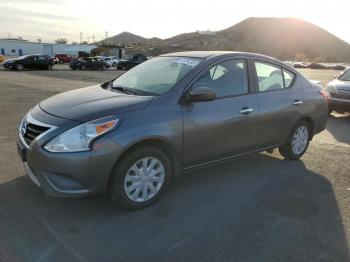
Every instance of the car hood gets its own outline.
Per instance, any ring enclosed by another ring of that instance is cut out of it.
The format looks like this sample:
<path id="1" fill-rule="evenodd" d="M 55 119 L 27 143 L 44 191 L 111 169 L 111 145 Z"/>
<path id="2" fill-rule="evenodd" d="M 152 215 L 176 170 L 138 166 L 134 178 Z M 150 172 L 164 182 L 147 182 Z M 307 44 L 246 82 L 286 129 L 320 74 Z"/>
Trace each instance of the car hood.
<path id="1" fill-rule="evenodd" d="M 12 62 L 20 60 L 15 58 L 13 59 L 7 59 L 3 62 L 5 63 Z"/>
<path id="2" fill-rule="evenodd" d="M 337 79 L 329 83 L 329 85 L 333 85 L 337 90 L 341 89 L 342 90 L 346 90 L 350 91 L 350 82 L 348 81 L 344 81 Z"/>
<path id="3" fill-rule="evenodd" d="M 100 85 L 99 85 L 66 92 L 56 95 L 41 102 L 39 105 L 42 110 L 54 116 L 76 121 L 83 122 L 89 121 L 100 117 L 118 114 L 128 111 L 138 110 L 146 107 L 152 100 L 153 96 L 140 96 L 124 94 L 103 89 Z"/>

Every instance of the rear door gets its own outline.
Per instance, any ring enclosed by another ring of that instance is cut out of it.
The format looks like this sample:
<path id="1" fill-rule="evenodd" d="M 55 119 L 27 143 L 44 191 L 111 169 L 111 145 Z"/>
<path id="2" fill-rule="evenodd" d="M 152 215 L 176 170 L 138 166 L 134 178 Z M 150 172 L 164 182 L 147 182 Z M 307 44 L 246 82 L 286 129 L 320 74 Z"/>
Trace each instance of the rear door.
<path id="1" fill-rule="evenodd" d="M 296 75 L 292 72 L 285 68 L 282 68 L 280 65 L 265 61 L 254 61 L 253 69 L 255 70 L 256 82 L 256 88 L 258 97 L 260 117 L 259 120 L 259 138 L 261 139 L 260 144 L 264 147 L 275 145 L 278 145 L 285 142 L 294 124 L 301 117 L 300 110 L 303 105 L 302 98 L 302 91 L 296 86 L 294 84 L 296 80 Z"/>
<path id="2" fill-rule="evenodd" d="M 40 69 L 47 69 L 49 64 L 49 56 L 43 55 L 39 55 L 37 61 L 37 67 Z"/>
<path id="3" fill-rule="evenodd" d="M 192 87 L 201 86 L 210 87 L 216 91 L 217 98 L 213 101 L 206 102 L 184 103 L 182 109 L 183 113 L 184 131 L 184 161 L 186 166 L 192 166 L 201 163 L 221 159 L 233 155 L 250 151 L 256 149 L 257 145 L 257 138 L 256 134 L 258 109 L 257 96 L 255 93 L 251 93 L 249 86 L 248 67 L 245 59 L 229 59 L 213 65 L 202 73 L 195 81 Z"/>
<path id="4" fill-rule="evenodd" d="M 25 62 L 25 67 L 30 69 L 34 69 L 37 68 L 37 61 L 38 57 L 35 55 L 31 56 L 30 56 L 26 58 L 24 62 Z"/>

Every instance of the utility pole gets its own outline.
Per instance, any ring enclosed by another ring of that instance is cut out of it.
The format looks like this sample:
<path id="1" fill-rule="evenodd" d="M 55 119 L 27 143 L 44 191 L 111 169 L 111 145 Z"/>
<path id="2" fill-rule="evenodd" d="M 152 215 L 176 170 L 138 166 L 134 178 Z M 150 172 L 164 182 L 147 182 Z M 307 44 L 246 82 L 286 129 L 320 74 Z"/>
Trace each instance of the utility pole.
<path id="1" fill-rule="evenodd" d="M 11 33 L 8 33 L 8 38 L 11 39 Z"/>
<path id="2" fill-rule="evenodd" d="M 92 40 L 93 38 L 93 43 L 95 43 L 95 35 L 93 33 Z"/>
<path id="3" fill-rule="evenodd" d="M 107 40 L 108 36 L 108 31 L 106 31 L 105 33 L 105 37 Z"/>
<path id="4" fill-rule="evenodd" d="M 80 45 L 82 43 L 83 35 L 81 31 L 80 34 Z"/>

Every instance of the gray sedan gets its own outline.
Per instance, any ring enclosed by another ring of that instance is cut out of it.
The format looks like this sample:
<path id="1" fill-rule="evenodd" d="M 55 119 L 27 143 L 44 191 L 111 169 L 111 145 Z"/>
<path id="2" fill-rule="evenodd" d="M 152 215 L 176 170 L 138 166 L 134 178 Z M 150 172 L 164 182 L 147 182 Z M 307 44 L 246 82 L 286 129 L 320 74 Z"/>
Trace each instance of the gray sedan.
<path id="1" fill-rule="evenodd" d="M 277 148 L 286 159 L 299 159 L 305 152 L 313 136 L 325 128 L 328 114 L 327 95 L 318 85 L 312 83 L 292 68 L 276 59 L 258 54 L 230 52 L 186 52 L 163 55 L 139 65 L 110 82 L 60 94 L 43 101 L 28 112 L 20 125 L 18 145 L 18 151 L 27 174 L 48 195 L 58 197 L 81 197 L 109 193 L 117 203 L 132 209 L 142 208 L 154 203 L 167 188 L 172 179 L 183 171 L 215 164 L 247 154 Z"/>
<path id="2" fill-rule="evenodd" d="M 327 85 L 327 92 L 328 92 L 330 96 L 329 101 L 329 112 L 332 112 L 334 110 L 342 113 L 345 112 L 350 112 L 350 68 L 347 68 L 341 75 L 332 81 Z"/>

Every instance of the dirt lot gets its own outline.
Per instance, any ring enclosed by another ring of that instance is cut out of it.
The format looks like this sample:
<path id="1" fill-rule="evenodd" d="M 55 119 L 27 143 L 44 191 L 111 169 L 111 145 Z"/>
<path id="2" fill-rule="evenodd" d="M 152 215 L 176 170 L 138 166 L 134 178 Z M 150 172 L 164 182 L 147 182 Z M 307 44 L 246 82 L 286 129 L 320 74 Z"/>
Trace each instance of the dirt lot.
<path id="1" fill-rule="evenodd" d="M 155 206 L 136 212 L 127 212 L 117 207 L 107 198 L 84 199 L 78 200 L 48 198 L 25 176 L 15 148 L 18 125 L 25 112 L 39 101 L 57 93 L 102 82 L 117 76 L 120 72 L 114 70 L 102 71 L 73 71 L 61 66 L 52 71 L 36 71 L 16 72 L 0 70 L 0 201 L 0 261 L 150 261 L 154 260 L 177 261 L 349 261 L 350 211 L 349 203 L 350 197 L 350 115 L 332 114 L 326 130 L 314 138 L 307 153 L 300 161 L 284 161 L 276 150 L 273 154 L 261 153 L 236 160 L 230 163 L 189 173 L 179 178 L 172 186 L 169 191 Z M 325 84 L 339 72 L 331 70 L 303 70 L 304 74 Z"/>

